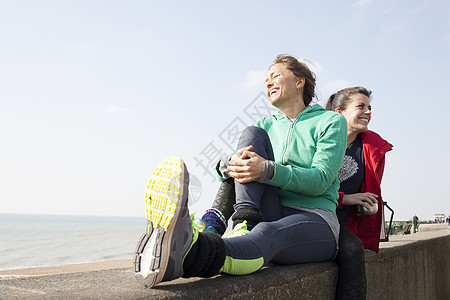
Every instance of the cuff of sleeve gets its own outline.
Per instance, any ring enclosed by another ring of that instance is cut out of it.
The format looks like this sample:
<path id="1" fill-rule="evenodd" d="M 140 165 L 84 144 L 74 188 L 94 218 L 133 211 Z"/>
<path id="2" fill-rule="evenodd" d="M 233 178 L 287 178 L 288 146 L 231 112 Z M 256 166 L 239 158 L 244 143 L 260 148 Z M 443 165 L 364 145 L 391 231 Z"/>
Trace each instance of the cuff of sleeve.
<path id="1" fill-rule="evenodd" d="M 229 178 L 230 178 L 229 171 L 228 169 L 230 156 L 227 156 L 223 158 L 218 165 L 218 169 L 217 169 L 219 173 L 225 180 Z"/>
<path id="2" fill-rule="evenodd" d="M 274 174 L 275 168 L 274 162 L 269 160 L 265 160 L 265 165 L 263 173 L 258 181 L 259 183 L 268 184 L 272 179 Z"/>
<path id="3" fill-rule="evenodd" d="M 287 189 L 287 186 L 289 182 L 291 175 L 291 171 L 290 166 L 286 166 L 276 163 L 274 163 L 274 173 L 272 178 L 269 184 L 275 186 L 279 187 L 283 189 Z"/>

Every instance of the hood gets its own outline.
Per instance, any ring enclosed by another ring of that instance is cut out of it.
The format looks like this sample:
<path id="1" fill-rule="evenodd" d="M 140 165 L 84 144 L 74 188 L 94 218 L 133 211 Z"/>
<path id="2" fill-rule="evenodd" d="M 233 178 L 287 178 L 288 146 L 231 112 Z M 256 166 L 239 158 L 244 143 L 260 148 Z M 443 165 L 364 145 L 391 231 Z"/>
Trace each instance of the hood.
<path id="1" fill-rule="evenodd" d="M 304 111 L 301 112 L 297 118 L 302 118 L 302 119 L 306 117 L 306 118 L 310 117 L 315 116 L 319 113 L 319 114 L 327 111 L 319 104 L 309 105 Z M 278 120 L 285 118 L 288 119 L 282 112 L 278 110 L 277 112 L 273 114 L 273 117 Z"/>

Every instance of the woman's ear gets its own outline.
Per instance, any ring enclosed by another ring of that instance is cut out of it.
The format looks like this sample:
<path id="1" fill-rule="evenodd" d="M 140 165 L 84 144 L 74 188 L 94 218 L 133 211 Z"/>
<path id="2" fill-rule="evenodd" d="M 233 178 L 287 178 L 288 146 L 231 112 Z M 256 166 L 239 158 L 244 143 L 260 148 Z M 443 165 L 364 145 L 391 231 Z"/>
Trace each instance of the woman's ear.
<path id="1" fill-rule="evenodd" d="M 299 77 L 297 78 L 296 87 L 298 91 L 300 88 L 304 87 L 306 81 L 304 77 Z"/>
<path id="2" fill-rule="evenodd" d="M 340 107 L 337 107 L 335 110 L 335 112 L 342 114 L 342 111 Z"/>

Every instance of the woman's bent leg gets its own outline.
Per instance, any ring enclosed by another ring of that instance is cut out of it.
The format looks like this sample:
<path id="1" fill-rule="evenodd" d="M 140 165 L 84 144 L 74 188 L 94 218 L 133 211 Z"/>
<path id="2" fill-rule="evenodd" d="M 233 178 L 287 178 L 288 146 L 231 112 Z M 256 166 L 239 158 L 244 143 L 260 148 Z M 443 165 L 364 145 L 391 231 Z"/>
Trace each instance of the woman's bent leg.
<path id="1" fill-rule="evenodd" d="M 206 210 L 202 217 L 200 221 L 204 223 L 205 231 L 210 232 L 216 233 L 220 235 L 223 235 L 227 229 L 228 221 L 234 212 L 234 204 L 236 203 L 235 196 L 235 187 L 233 178 L 228 178 L 227 180 L 223 181 L 220 185 L 215 198 L 212 205 L 210 209 Z"/>
<path id="2" fill-rule="evenodd" d="M 211 208 L 221 212 L 224 218 L 228 221 L 231 216 L 234 212 L 234 206 L 236 202 L 235 187 L 235 183 L 233 178 L 229 178 L 221 183 L 217 192 L 216 196 L 214 200 Z"/>
<path id="3" fill-rule="evenodd" d="M 261 220 L 268 221 L 272 221 L 281 218 L 281 206 L 278 199 L 278 188 L 273 186 L 254 181 L 249 183 L 239 183 L 235 180 L 236 203 L 235 205 L 236 213 L 233 217 L 234 224 L 238 223 L 243 220 L 250 221 L 244 217 L 247 213 L 244 211 L 252 211 L 256 212 L 261 216 Z M 256 153 L 265 159 L 274 161 L 274 155 L 271 143 L 266 131 L 258 127 L 250 126 L 244 130 L 239 141 L 238 148 L 242 148 L 252 145 L 253 147 L 252 151 Z M 244 209 L 243 218 L 239 212 L 240 209 Z M 255 224 L 259 222 L 258 220 Z"/>
<path id="4" fill-rule="evenodd" d="M 281 211 L 280 204 L 278 200 L 278 188 L 257 182 L 242 184 L 236 182 L 233 178 L 229 178 L 221 183 L 211 209 L 207 210 L 202 217 L 204 223 L 207 231 L 212 231 L 222 235 L 225 231 L 228 220 L 235 211 L 239 210 L 233 217 L 233 221 L 234 225 L 246 221 L 248 229 L 252 229 L 252 227 L 261 221 L 272 221 L 281 218 Z M 258 127 L 250 126 L 243 131 L 240 138 L 238 146 L 238 149 L 252 145 L 253 147 L 252 151 L 264 158 L 268 160 L 274 160 L 274 155 L 271 143 L 266 131 Z"/>

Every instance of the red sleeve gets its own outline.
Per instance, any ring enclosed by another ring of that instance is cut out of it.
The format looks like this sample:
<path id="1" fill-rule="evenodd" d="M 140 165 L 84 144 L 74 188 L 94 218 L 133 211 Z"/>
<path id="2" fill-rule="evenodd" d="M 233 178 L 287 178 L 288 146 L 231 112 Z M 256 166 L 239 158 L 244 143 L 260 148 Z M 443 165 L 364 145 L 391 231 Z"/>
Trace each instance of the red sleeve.
<path id="1" fill-rule="evenodd" d="M 385 157 L 383 156 L 384 157 L 380 158 L 378 165 L 376 170 L 375 170 L 379 185 L 381 185 L 381 183 L 384 171 L 385 161 Z"/>
<path id="2" fill-rule="evenodd" d="M 344 193 L 342 192 L 338 192 L 339 194 L 338 203 L 338 207 L 336 208 L 342 208 L 343 202 Z"/>

